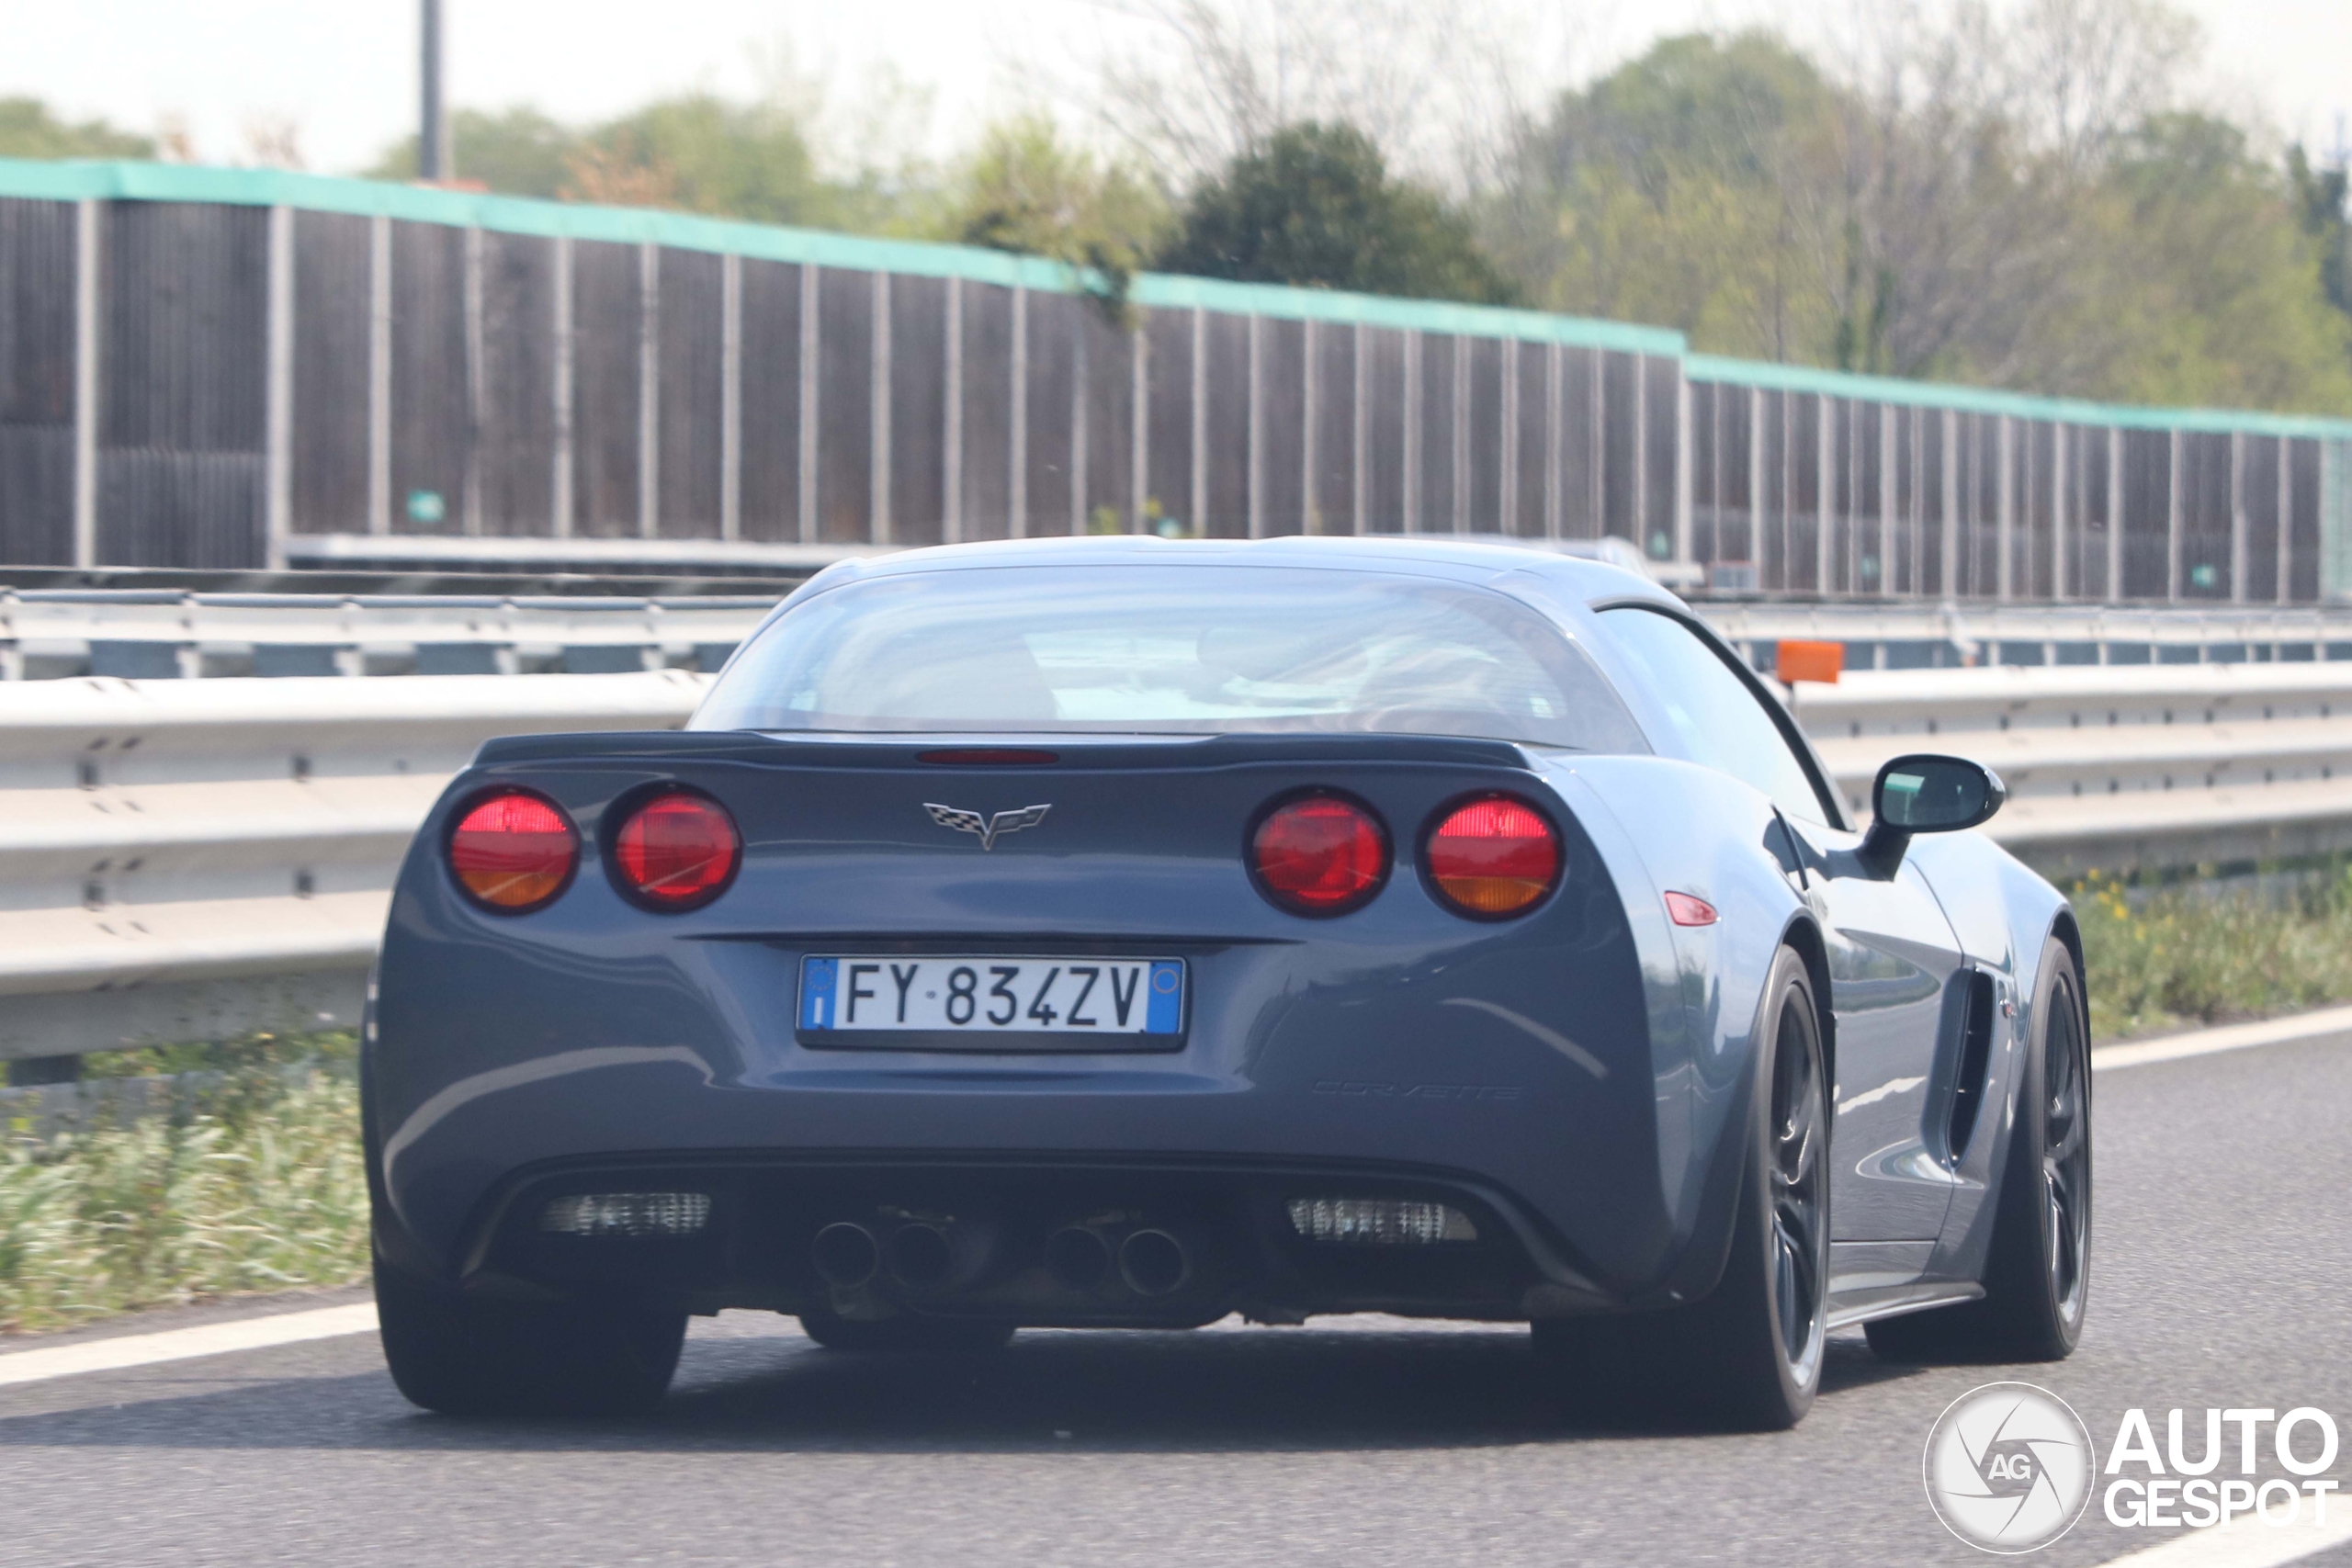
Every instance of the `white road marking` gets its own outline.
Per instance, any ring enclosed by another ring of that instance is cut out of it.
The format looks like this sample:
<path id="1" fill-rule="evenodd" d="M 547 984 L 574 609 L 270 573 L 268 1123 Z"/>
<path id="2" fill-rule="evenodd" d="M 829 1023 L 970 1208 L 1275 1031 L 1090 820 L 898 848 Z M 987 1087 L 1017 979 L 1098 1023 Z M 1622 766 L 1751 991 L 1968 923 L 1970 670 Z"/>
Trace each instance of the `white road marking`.
<path id="1" fill-rule="evenodd" d="M 2243 1049 L 2352 1033 L 2352 1007 L 2340 1007 L 2288 1017 L 2209 1029 L 2152 1040 L 2097 1047 L 2090 1055 L 2094 1071 L 2104 1071 Z"/>
<path id="2" fill-rule="evenodd" d="M 51 1348 L 0 1354 L 0 1386 L 280 1346 L 318 1339 L 375 1332 L 378 1325 L 376 1305 L 365 1303 L 207 1325 L 188 1328 L 114 1337 Z"/>
<path id="3" fill-rule="evenodd" d="M 2277 1568 L 2352 1541 L 2352 1507 L 2345 1507 L 2341 1496 L 2331 1496 L 2324 1524 L 2311 1523 L 2312 1498 L 2305 1496 L 2296 1523 L 2270 1526 L 2241 1517 L 2223 1527 L 2188 1530 L 2161 1544 L 2109 1560 L 2102 1568 Z"/>

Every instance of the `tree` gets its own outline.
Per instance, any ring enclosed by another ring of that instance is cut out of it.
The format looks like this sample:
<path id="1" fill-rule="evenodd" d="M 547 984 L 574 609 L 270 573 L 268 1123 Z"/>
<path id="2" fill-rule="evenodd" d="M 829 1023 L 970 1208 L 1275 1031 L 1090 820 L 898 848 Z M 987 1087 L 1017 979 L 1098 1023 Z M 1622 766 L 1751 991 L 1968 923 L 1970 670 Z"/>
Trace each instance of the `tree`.
<path id="1" fill-rule="evenodd" d="M 40 100 L 25 96 L 0 97 L 0 156 L 30 159 L 151 159 L 157 153 L 152 138 L 120 130 L 100 118 L 74 124 L 57 117 Z"/>
<path id="2" fill-rule="evenodd" d="M 2204 115 L 2175 114 L 2153 118 L 2122 144 L 2103 186 L 2114 241 L 2091 260 L 2098 286 L 2095 313 L 2064 324 L 2064 332 L 2096 343 L 2103 332 L 2118 339 L 2104 395 L 2137 402 L 2352 411 L 2352 321 L 2329 302 L 2321 283 L 2322 243 L 2305 230 L 2288 179 L 2251 153 L 2243 130 Z"/>
<path id="3" fill-rule="evenodd" d="M 797 118 L 775 104 L 733 104 L 706 92 L 654 102 L 589 134 L 569 160 L 563 195 L 578 199 L 655 206 L 786 224 L 830 224 L 840 220 L 842 203 L 819 176 L 814 153 Z"/>
<path id="4" fill-rule="evenodd" d="M 582 140 L 580 133 L 532 107 L 518 106 L 498 112 L 459 108 L 450 116 L 455 168 L 460 179 L 479 181 L 499 194 L 549 198 L 559 196 Z M 404 181 L 417 178 L 417 140 L 412 135 L 392 145 L 367 173 L 368 177 Z"/>
<path id="5" fill-rule="evenodd" d="M 1915 21 L 1833 71 L 1770 33 L 1670 39 L 1580 92 L 1565 93 L 1528 131 L 1508 179 L 1479 204 L 1490 247 L 1534 300 L 1555 309 L 1679 327 L 1700 350 L 2101 399 L 2337 410 L 2352 406 L 2352 348 L 2321 284 L 2334 224 L 2312 214 L 2341 200 L 2320 178 L 2257 158 L 2239 127 L 2175 107 L 2192 28 L 2151 0 L 2029 0 L 1996 26 L 1991 14 L 1963 0 L 1939 28 Z"/>
<path id="6" fill-rule="evenodd" d="M 1125 323 L 1130 282 L 1155 251 L 1169 222 L 1166 204 L 1148 180 L 1123 161 L 1103 161 L 1064 141 L 1053 120 L 1033 114 L 989 126 L 974 152 L 953 173 L 937 233 L 960 243 L 1047 257 L 1071 266 L 1114 325 Z"/>
<path id="7" fill-rule="evenodd" d="M 1470 222 L 1427 188 L 1390 178 L 1380 152 L 1365 135 L 1349 125 L 1306 121 L 1278 129 L 1261 147 L 1237 155 L 1220 176 L 1201 183 L 1184 209 L 1179 231 L 1157 261 L 1160 270 L 1238 280 L 1327 287 L 1370 293 L 1487 303 L 1510 303 L 1517 291 L 1477 246 Z"/>
<path id="8" fill-rule="evenodd" d="M 2339 310 L 2352 314 L 2352 210 L 2347 210 L 2347 178 L 2352 176 L 2352 170 L 2341 164 L 2332 169 L 2313 169 L 2305 150 L 2299 143 L 2289 148 L 2287 165 L 2290 187 L 2303 229 L 2319 248 L 2324 288 L 2331 302 Z"/>
<path id="9" fill-rule="evenodd" d="M 1845 106 L 1816 65 L 1774 35 L 1753 31 L 1722 39 L 1704 34 L 1669 38 L 1581 92 L 1563 93 L 1542 122 L 1530 128 L 1506 179 L 1480 203 L 1490 248 L 1536 302 L 1569 312 L 1675 326 L 1710 350 L 1778 359 L 1813 359 L 1833 333 L 1834 304 L 1819 288 L 1815 237 L 1822 171 L 1834 166 Z"/>
<path id="10" fill-rule="evenodd" d="M 1102 125 L 1145 158 L 1163 188 L 1173 193 L 1214 177 L 1234 159 L 1264 147 L 1278 129 L 1306 121 L 1354 124 L 1394 163 L 1422 178 L 1464 177 L 1487 152 L 1482 143 L 1516 115 L 1514 63 L 1524 48 L 1532 4 L 1523 0 L 1098 0 L 1102 9 L 1129 25 L 1095 52 L 1091 98 Z"/>

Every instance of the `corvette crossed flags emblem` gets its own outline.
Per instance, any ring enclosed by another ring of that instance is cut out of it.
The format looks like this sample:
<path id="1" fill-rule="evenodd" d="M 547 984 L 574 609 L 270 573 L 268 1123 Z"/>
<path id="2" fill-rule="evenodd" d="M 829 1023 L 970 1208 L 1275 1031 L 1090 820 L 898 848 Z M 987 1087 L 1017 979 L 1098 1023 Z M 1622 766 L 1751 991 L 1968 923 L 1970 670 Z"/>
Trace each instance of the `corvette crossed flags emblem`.
<path id="1" fill-rule="evenodd" d="M 924 808 L 937 825 L 978 836 L 984 852 L 990 851 L 998 837 L 1041 824 L 1051 807 L 1049 803 L 998 812 L 986 819 L 978 812 L 927 802 Z"/>

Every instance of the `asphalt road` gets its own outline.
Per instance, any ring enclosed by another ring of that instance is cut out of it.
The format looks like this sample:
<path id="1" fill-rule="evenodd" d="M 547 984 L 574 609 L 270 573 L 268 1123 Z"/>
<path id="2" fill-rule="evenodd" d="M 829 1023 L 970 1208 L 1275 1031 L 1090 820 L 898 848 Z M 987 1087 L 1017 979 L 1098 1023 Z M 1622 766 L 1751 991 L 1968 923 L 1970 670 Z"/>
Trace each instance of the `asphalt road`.
<path id="1" fill-rule="evenodd" d="M 2081 1413 L 2104 1457 L 2126 1406 L 2189 1409 L 2194 1432 L 2204 1406 L 2319 1406 L 2334 1413 L 2352 1450 L 2352 1043 L 2272 1046 L 2100 1074 L 2097 1090 L 2098 1224 L 2090 1323 L 2077 1356 L 2061 1366 L 1914 1370 L 1880 1365 L 1855 1336 L 1834 1342 L 1823 1397 L 1795 1433 L 1742 1438 L 1574 1430 L 1547 1409 L 1533 1386 L 1524 1331 L 1382 1321 L 1175 1334 L 1024 1333 L 1002 1357 L 974 1362 L 888 1360 L 817 1350 L 786 1320 L 740 1313 L 696 1324 L 673 1395 L 650 1419 L 594 1425 L 463 1423 L 417 1413 L 399 1399 L 367 1335 L 0 1388 L 0 1560 L 9 1563 L 613 1563 L 1229 1564 L 1889 1563 L 1984 1562 L 1934 1519 L 1920 1489 L 1921 1443 L 1939 1411 L 1971 1387 L 2013 1374 L 2052 1389 Z M 2107 1524 L 2096 1500 L 2079 1526 L 2033 1562 L 2102 1562 L 2179 1535 Z M 206 1315 L 164 1314 L 133 1326 L 173 1328 Z M 2302 1561 L 2352 1566 L 2352 1546 Z M 2330 1472 L 2352 1486 L 2352 1451 Z"/>

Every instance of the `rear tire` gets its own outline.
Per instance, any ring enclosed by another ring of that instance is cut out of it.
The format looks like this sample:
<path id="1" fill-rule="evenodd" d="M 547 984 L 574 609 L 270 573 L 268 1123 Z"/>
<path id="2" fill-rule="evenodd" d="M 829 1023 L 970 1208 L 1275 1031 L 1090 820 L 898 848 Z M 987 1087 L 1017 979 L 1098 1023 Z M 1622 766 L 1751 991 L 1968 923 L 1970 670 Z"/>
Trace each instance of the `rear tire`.
<path id="1" fill-rule="evenodd" d="M 1986 1294 L 1977 1301 L 1867 1324 L 1865 1332 L 1874 1354 L 1890 1360 L 2030 1362 L 2065 1359 L 2078 1342 L 2086 1311 L 2091 1238 L 2091 1089 L 2086 1004 L 2071 951 L 2052 937 L 2042 953 L 2023 1080 L 2019 1086 L 1984 1280 Z"/>
<path id="2" fill-rule="evenodd" d="M 798 1315 L 805 1334 L 819 1346 L 831 1350 L 883 1353 L 978 1354 L 1002 1349 L 1013 1337 L 1015 1325 L 996 1322 L 905 1316 L 873 1320 L 846 1319 L 829 1312 L 809 1312 Z"/>
<path id="3" fill-rule="evenodd" d="M 471 1416 L 612 1416 L 639 1414 L 660 1402 L 675 1370 L 685 1328 L 685 1314 L 576 1303 L 542 1303 L 472 1298 L 410 1278 L 377 1262 L 375 1286 L 382 1347 L 395 1383 L 411 1403 L 446 1415 Z"/>
<path id="4" fill-rule="evenodd" d="M 1818 1387 L 1825 1350 L 1829 1224 L 1828 1148 L 1829 1106 L 1820 1015 L 1804 960 L 1784 948 L 1770 974 L 1759 1035 L 1765 1043 L 1750 1120 L 1735 1232 L 1723 1277 L 1710 1295 L 1686 1307 L 1619 1318 L 1540 1321 L 1533 1325 L 1538 1358 L 1556 1390 L 1579 1412 L 1623 1416 L 1661 1409 L 1708 1427 L 1746 1431 L 1786 1430 L 1807 1414 Z"/>

